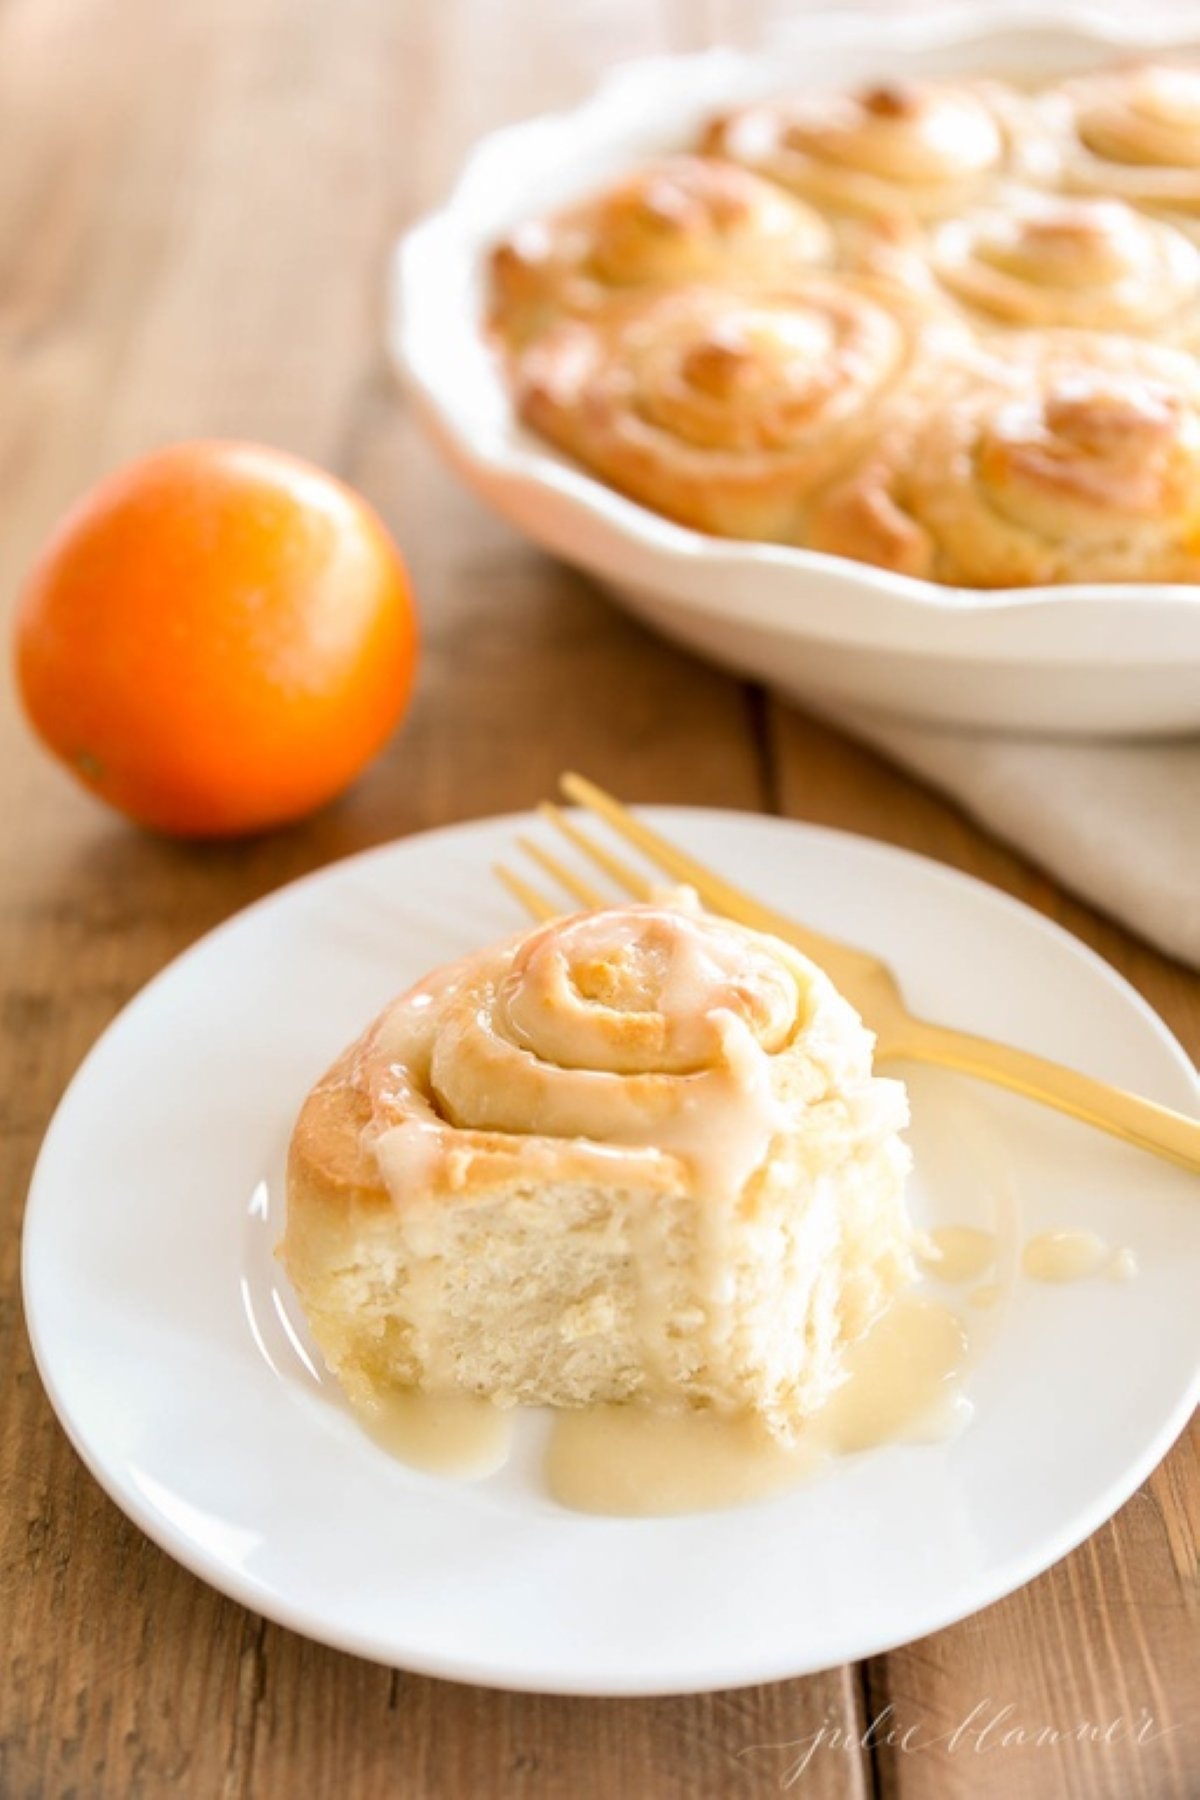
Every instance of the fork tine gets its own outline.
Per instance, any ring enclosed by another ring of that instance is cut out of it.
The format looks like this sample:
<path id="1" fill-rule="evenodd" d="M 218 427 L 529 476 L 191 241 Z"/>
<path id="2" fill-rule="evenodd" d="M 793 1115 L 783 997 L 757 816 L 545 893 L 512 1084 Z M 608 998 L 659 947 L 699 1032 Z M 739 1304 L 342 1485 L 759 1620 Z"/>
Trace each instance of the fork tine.
<path id="1" fill-rule="evenodd" d="M 501 864 L 495 864 L 492 869 L 497 877 L 514 898 L 537 920 L 545 922 L 560 916 L 562 910 L 557 907 L 533 885 Z"/>
<path id="2" fill-rule="evenodd" d="M 809 931 L 768 908 L 685 853 L 628 812 L 620 802 L 579 775 L 568 771 L 559 780 L 566 795 L 604 820 L 612 830 L 676 880 L 687 882 L 712 911 L 775 933 L 823 964 L 877 1035 L 877 1055 L 891 1057 L 910 1057 L 993 1082 L 1103 1129 L 1125 1141 L 1200 1170 L 1200 1122 L 1016 1048 L 925 1021 L 908 1011 L 889 967 L 870 953 Z M 541 892 L 499 864 L 495 871 L 508 890 L 540 920 L 558 917 L 556 910 Z M 574 828 L 566 834 L 590 855 L 598 848 L 590 837 Z M 536 860 L 558 877 L 561 870 L 555 859 L 533 850 Z M 546 808 L 547 816 L 562 829 L 568 823 L 554 808 Z M 573 892 L 592 891 L 574 879 L 567 883 Z M 634 873 L 618 862 L 622 879 Z M 604 867 L 615 863 L 604 851 Z"/>
<path id="3" fill-rule="evenodd" d="M 819 962 L 838 958 L 843 968 L 859 966 L 864 970 L 873 966 L 873 959 L 852 947 L 800 926 L 750 896 L 658 834 L 612 796 L 576 772 L 567 771 L 560 778 L 560 787 L 566 796 L 605 821 L 619 836 L 642 852 L 655 865 L 677 881 L 690 885 L 709 909 L 747 925 L 775 933 Z"/>
<path id="4" fill-rule="evenodd" d="M 616 856 L 553 803 L 543 802 L 539 807 L 539 812 L 613 880 L 636 898 L 645 901 L 652 897 L 653 885 L 645 876 Z M 601 900 L 591 904 L 603 904 Z"/>
<path id="5" fill-rule="evenodd" d="M 606 904 L 606 897 L 598 890 L 585 881 L 566 865 L 540 846 L 535 840 L 520 834 L 516 840 L 520 848 L 547 873 L 588 909 L 602 907 Z"/>
<path id="6" fill-rule="evenodd" d="M 767 916 L 768 910 L 661 836 L 633 815 L 615 798 L 576 772 L 568 771 L 560 779 L 560 787 L 569 798 L 601 818 L 628 842 L 633 844 L 654 864 L 674 879 L 692 885 L 708 907 L 736 918 L 751 913 L 761 917 Z"/>

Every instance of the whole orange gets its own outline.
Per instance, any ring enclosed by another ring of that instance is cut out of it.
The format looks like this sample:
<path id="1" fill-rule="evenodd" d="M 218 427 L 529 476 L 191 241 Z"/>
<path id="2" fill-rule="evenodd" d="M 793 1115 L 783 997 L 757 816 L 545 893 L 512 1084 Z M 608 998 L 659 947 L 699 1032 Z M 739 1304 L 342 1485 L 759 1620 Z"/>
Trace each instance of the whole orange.
<path id="1" fill-rule="evenodd" d="M 339 793 L 383 745 L 402 714 L 410 692 L 416 655 L 416 616 L 404 564 L 376 514 L 349 489 L 315 467 L 282 452 L 251 444 L 206 441 L 179 444 L 150 455 L 97 486 L 70 512 L 47 543 L 20 598 L 15 622 L 18 684 L 30 719 L 45 743 L 93 792 L 146 825 L 188 837 L 252 833 L 303 815 Z"/>

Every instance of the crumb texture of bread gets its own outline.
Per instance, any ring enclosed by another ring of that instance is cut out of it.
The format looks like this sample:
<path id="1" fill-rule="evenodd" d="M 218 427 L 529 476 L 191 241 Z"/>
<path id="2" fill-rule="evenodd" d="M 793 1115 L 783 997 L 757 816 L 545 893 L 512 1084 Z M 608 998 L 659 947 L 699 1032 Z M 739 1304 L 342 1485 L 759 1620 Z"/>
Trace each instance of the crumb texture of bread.
<path id="1" fill-rule="evenodd" d="M 901 1084 L 871 1075 L 869 1034 L 821 973 L 775 939 L 671 908 L 636 906 L 557 923 L 442 972 L 391 1008 L 309 1096 L 292 1140 L 283 1259 L 324 1357 L 355 1405 L 368 1410 L 395 1386 L 565 1407 L 634 1399 L 756 1413 L 784 1441 L 839 1383 L 844 1352 L 913 1276 L 913 1232 L 904 1207 L 906 1098 Z M 545 1128 L 562 1123 L 594 1129 L 559 1135 Z"/>

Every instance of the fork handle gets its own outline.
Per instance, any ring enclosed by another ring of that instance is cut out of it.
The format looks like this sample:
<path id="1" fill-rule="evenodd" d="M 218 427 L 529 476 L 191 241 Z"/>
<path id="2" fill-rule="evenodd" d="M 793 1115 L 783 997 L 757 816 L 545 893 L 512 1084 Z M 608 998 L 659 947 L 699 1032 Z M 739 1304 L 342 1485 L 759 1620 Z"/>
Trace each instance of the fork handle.
<path id="1" fill-rule="evenodd" d="M 903 1058 L 950 1068 L 1022 1094 L 1099 1128 L 1123 1140 L 1200 1174 L 1200 1120 L 1024 1051 L 977 1036 L 913 1019 L 879 1045 L 877 1059 Z"/>

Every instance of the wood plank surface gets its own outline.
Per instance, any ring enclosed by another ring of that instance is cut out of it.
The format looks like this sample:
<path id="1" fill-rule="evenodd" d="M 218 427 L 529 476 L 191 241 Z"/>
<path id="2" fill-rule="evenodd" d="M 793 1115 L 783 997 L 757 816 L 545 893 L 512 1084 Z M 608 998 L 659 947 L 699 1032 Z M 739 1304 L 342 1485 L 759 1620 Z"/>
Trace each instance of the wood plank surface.
<path id="1" fill-rule="evenodd" d="M 31 747 L 4 671 L 0 710 L 0 1187 L 7 1225 L 0 1243 L 1 1610 L 9 1653 L 0 1706 L 0 1794 L 7 1800 L 56 1796 L 302 1796 L 694 1800 L 783 1790 L 824 1797 L 1194 1796 L 1200 1789 L 1200 1718 L 1196 1715 L 1198 1480 L 1195 1432 L 1112 1523 L 1054 1571 L 976 1619 L 860 1668 L 734 1693 L 634 1702 L 564 1700 L 488 1692 L 379 1669 L 264 1623 L 185 1574 L 127 1523 L 83 1470 L 55 1422 L 33 1370 L 19 1307 L 19 1223 L 27 1176 L 54 1103 L 88 1046 L 129 996 L 195 937 L 257 896 L 330 859 L 415 829 L 533 803 L 564 764 L 580 765 L 632 797 L 775 810 L 889 838 L 985 877 L 1064 921 L 1130 976 L 1195 1052 L 1200 1039 L 1200 983 L 1068 898 L 934 797 L 839 735 L 655 639 L 479 508 L 435 458 L 391 381 L 380 344 L 381 292 L 390 240 L 443 190 L 471 139 L 492 125 L 578 96 L 604 68 L 631 55 L 752 35 L 760 8 L 625 0 L 172 0 L 8 0 L 0 9 L 0 589 L 8 602 L 39 541 L 71 498 L 114 464 L 170 437 L 224 434 L 259 438 L 313 457 L 360 487 L 385 516 L 408 555 L 425 616 L 421 690 L 403 732 L 347 799 L 293 830 L 238 846 L 190 848 L 141 835 L 95 806 Z M 1153 1715 L 1148 1740 L 1003 1751 L 972 1746 L 970 1719 L 983 1704 L 1033 1728 Z M 916 1730 L 908 1748 L 885 1742 L 889 1724 Z"/>

